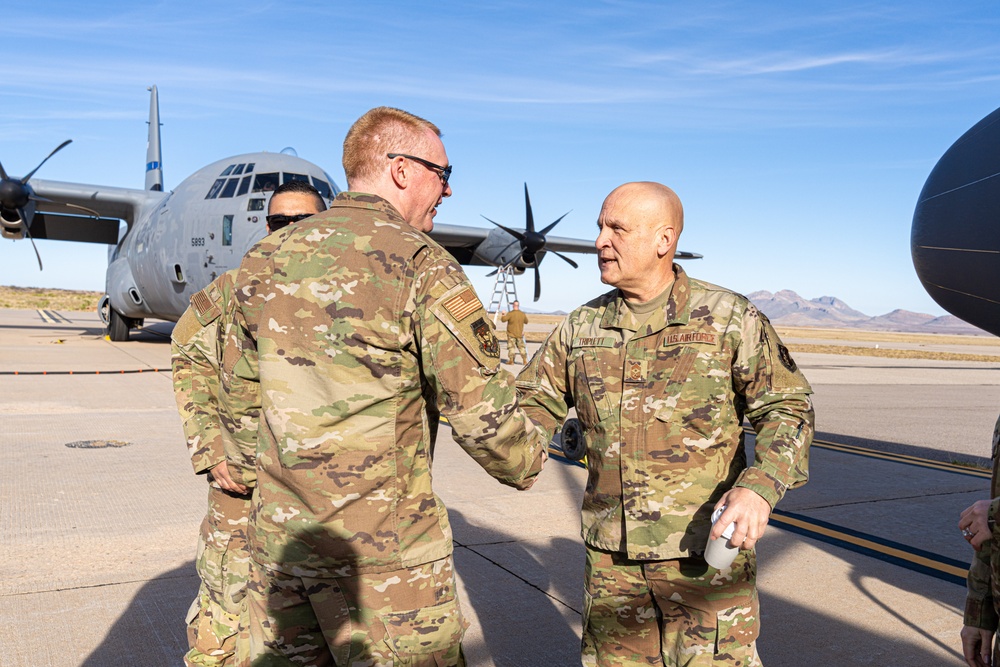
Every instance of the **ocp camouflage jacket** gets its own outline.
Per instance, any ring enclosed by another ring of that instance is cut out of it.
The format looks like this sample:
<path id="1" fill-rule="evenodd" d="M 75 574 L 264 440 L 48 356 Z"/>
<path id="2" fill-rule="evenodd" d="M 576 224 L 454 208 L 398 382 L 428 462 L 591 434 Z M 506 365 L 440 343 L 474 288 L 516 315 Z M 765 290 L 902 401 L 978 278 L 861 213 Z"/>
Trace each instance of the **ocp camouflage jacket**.
<path id="1" fill-rule="evenodd" d="M 583 503 L 583 538 L 590 547 L 621 553 L 638 560 L 673 559 L 703 552 L 707 540 L 713 506 L 725 491 L 736 485 L 753 489 L 774 506 L 787 489 L 805 483 L 814 417 L 808 384 L 767 320 L 745 297 L 689 277 L 675 264 L 676 279 L 664 310 L 655 312 L 624 346 L 622 320 L 633 317 L 616 289 L 578 308 L 563 320 L 517 379 L 523 409 L 549 434 L 555 432 L 573 405 L 585 429 L 589 477 Z M 747 417 L 757 433 L 755 463 L 748 469 L 744 446 L 743 416 Z"/>
<path id="2" fill-rule="evenodd" d="M 448 556 L 453 548 L 447 511 L 431 486 L 431 459 L 440 414 L 449 418 L 455 441 L 495 479 L 518 488 L 529 487 L 542 466 L 547 442 L 517 406 L 513 376 L 499 368 L 499 345 L 489 318 L 459 264 L 431 238 L 409 227 L 393 206 L 375 195 L 342 192 L 327 211 L 265 238 L 244 260 L 237 280 L 234 336 L 227 342 L 223 371 L 223 384 L 234 389 L 227 400 L 227 427 L 257 433 L 256 459 L 257 475 L 250 532 L 252 556 L 266 566 L 297 576 L 330 577 L 408 568 Z M 242 385 L 260 382 L 255 403 Z"/>

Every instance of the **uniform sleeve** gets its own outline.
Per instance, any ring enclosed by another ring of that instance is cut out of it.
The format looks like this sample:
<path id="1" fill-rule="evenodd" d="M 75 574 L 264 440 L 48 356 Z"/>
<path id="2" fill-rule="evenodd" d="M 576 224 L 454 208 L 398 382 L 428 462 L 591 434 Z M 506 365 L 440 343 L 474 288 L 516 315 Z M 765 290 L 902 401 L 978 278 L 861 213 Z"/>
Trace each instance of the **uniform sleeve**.
<path id="1" fill-rule="evenodd" d="M 251 488 L 256 484 L 256 458 L 261 401 L 259 369 L 256 344 L 248 329 L 243 311 L 237 306 L 226 325 L 221 373 L 222 387 L 220 394 L 220 419 L 223 429 L 223 445 L 230 474 L 235 481 Z"/>
<path id="2" fill-rule="evenodd" d="M 569 326 L 567 317 L 549 335 L 540 349 L 518 375 L 517 382 L 518 394 L 523 408 L 528 416 L 544 433 L 547 440 L 551 440 L 558 431 L 574 403 L 568 390 L 569 380 L 567 369 L 567 355 L 569 347 Z"/>
<path id="3" fill-rule="evenodd" d="M 814 413 L 811 398 L 812 389 L 766 318 L 749 304 L 740 321 L 740 338 L 733 369 L 734 390 L 745 399 L 747 417 L 757 433 L 754 464 L 740 475 L 735 485 L 751 489 L 763 497 L 773 508 L 787 490 L 805 484 L 808 479 L 808 453 L 814 431 Z"/>
<path id="4" fill-rule="evenodd" d="M 218 410 L 217 398 L 219 388 L 217 350 L 217 321 L 213 319 L 204 325 L 199 320 L 194 306 L 190 306 L 175 326 L 172 336 L 172 368 L 175 396 L 183 427 L 191 460 L 195 473 L 205 473 L 225 459 Z"/>
<path id="5" fill-rule="evenodd" d="M 256 460 L 259 419 L 261 411 L 260 377 L 253 315 L 264 304 L 256 295 L 257 280 L 245 286 L 233 288 L 233 295 L 229 301 L 230 307 L 223 319 L 222 361 L 220 371 L 222 385 L 219 398 L 221 424 L 223 428 L 223 444 L 230 474 L 235 481 L 251 488 L 256 484 Z M 251 254 L 245 259 L 236 283 L 243 278 L 267 264 L 266 259 Z"/>
<path id="6" fill-rule="evenodd" d="M 967 578 L 967 594 L 964 613 L 964 625 L 992 631 L 996 631 L 1000 620 L 994 606 L 992 592 L 990 555 L 992 544 L 996 538 L 995 536 L 984 544 L 980 551 L 976 553 L 970 566 Z"/>
<path id="7" fill-rule="evenodd" d="M 513 375 L 500 368 L 500 349 L 492 323 L 465 274 L 452 260 L 438 256 L 430 249 L 424 249 L 413 261 L 414 280 L 407 308 L 412 313 L 413 333 L 426 382 L 430 385 L 439 412 L 449 420 L 456 442 L 488 473 L 503 484 L 522 489 L 531 487 L 547 456 L 547 441 L 518 405 Z"/>

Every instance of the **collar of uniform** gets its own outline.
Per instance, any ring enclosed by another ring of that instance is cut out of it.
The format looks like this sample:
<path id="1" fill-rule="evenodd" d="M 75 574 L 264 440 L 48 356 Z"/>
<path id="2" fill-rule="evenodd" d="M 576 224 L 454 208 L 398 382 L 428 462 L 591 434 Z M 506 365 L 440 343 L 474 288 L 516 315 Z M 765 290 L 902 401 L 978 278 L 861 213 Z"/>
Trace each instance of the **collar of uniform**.
<path id="1" fill-rule="evenodd" d="M 675 276 L 670 296 L 663 310 L 652 313 L 641 330 L 636 332 L 636 338 L 658 332 L 667 326 L 688 324 L 690 314 L 689 304 L 690 286 L 689 280 L 684 271 L 676 262 L 673 266 Z M 619 290 L 612 302 L 608 304 L 601 322 L 601 328 L 621 328 L 622 319 L 630 313 Z"/>
<path id="2" fill-rule="evenodd" d="M 337 208 L 359 208 L 376 211 L 382 214 L 389 220 L 406 224 L 406 222 L 400 213 L 386 199 L 374 194 L 349 191 L 339 193 L 332 201 L 329 210 Z"/>

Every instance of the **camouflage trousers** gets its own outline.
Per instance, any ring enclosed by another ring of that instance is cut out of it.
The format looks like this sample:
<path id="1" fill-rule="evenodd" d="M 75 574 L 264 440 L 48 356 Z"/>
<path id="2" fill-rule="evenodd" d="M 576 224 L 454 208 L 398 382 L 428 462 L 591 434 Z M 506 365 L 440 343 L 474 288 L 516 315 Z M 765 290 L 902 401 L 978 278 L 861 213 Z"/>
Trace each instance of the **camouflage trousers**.
<path id="1" fill-rule="evenodd" d="M 355 667 L 461 667 L 465 665 L 461 644 L 467 624 L 462 616 L 457 595 L 452 557 L 408 569 L 336 578 L 295 577 L 267 569 L 253 561 L 238 650 L 238 664 L 242 667 L 278 666 Z"/>
<path id="2" fill-rule="evenodd" d="M 716 570 L 699 557 L 662 561 L 631 561 L 622 554 L 601 551 L 587 547 L 582 648 L 582 664 L 587 666 L 652 665 L 672 667 L 704 667 L 725 665 L 731 667 L 760 667 L 755 645 L 759 630 L 758 603 L 755 585 L 756 558 L 752 551 L 742 551 L 729 569 Z"/>
<path id="3" fill-rule="evenodd" d="M 508 335 L 507 339 L 508 363 L 514 363 L 515 355 L 515 349 L 521 356 L 523 360 L 523 363 L 527 364 L 528 360 L 526 354 L 525 340 L 524 337 L 516 337 Z"/>
<path id="4" fill-rule="evenodd" d="M 208 496 L 208 511 L 200 530 L 196 566 L 201 582 L 198 594 L 187 615 L 189 650 L 185 657 L 185 664 L 191 666 L 220 666 L 233 664 L 240 609 L 245 594 L 249 573 L 249 555 L 246 538 L 250 497 L 228 493 L 212 484 Z"/>

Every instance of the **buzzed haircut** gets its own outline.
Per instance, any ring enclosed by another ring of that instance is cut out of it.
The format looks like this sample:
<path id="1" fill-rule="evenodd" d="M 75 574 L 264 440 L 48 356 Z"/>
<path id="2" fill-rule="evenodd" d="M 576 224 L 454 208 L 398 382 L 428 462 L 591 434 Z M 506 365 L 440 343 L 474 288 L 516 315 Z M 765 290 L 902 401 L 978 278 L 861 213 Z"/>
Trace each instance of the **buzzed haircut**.
<path id="1" fill-rule="evenodd" d="M 387 153 L 411 153 L 418 149 L 419 135 L 425 130 L 430 130 L 440 137 L 441 133 L 438 127 L 431 122 L 403 110 L 390 107 L 376 107 L 365 113 L 352 126 L 345 137 L 343 151 L 343 165 L 349 188 L 352 181 L 372 179 L 377 172 L 380 162 L 386 160 Z"/>
<path id="2" fill-rule="evenodd" d="M 318 204 L 318 211 L 322 212 L 327 209 L 326 203 L 322 196 L 316 188 L 306 181 L 300 180 L 291 180 L 281 185 L 274 190 L 271 197 L 271 202 L 276 196 L 287 193 L 295 193 L 315 196 Z M 268 208 L 270 209 L 270 200 Z"/>

